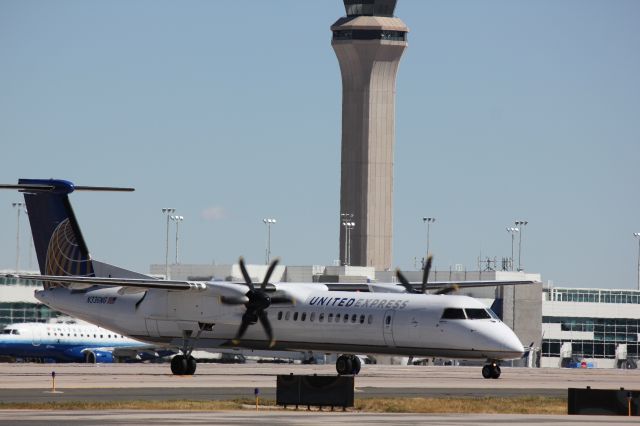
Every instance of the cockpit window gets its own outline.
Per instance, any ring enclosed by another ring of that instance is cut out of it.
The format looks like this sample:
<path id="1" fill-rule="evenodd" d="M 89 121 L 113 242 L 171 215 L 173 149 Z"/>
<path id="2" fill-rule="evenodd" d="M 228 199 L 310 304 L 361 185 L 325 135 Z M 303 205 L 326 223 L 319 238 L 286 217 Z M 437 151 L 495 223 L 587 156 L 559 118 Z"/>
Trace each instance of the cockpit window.
<path id="1" fill-rule="evenodd" d="M 19 333 L 19 331 L 15 329 L 4 329 L 2 333 L 3 334 L 9 334 L 18 335 Z"/>
<path id="2" fill-rule="evenodd" d="M 490 309 L 488 307 L 487 311 L 492 318 L 496 320 L 500 321 L 500 319 L 498 315 Z"/>
<path id="3" fill-rule="evenodd" d="M 463 309 L 457 308 L 446 308 L 443 313 L 441 319 L 466 319 L 466 317 Z"/>
<path id="4" fill-rule="evenodd" d="M 483 308 L 466 308 L 466 313 L 469 319 L 490 319 L 491 317 L 489 313 Z"/>

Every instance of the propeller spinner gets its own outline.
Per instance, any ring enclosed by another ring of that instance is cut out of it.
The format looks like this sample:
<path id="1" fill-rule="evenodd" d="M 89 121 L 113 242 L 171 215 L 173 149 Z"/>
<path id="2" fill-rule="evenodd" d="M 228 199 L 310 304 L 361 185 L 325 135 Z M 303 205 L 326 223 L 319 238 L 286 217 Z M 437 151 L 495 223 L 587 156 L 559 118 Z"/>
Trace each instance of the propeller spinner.
<path id="1" fill-rule="evenodd" d="M 249 288 L 248 292 L 242 297 L 221 297 L 221 303 L 229 305 L 244 305 L 246 310 L 242 317 L 241 323 L 237 333 L 233 340 L 234 345 L 238 345 L 242 337 L 250 325 L 260 322 L 264 329 L 269 341 L 269 347 L 275 346 L 275 340 L 272 327 L 268 318 L 266 311 L 273 303 L 282 304 L 293 304 L 293 300 L 289 297 L 285 295 L 275 295 L 272 297 L 268 295 L 266 289 L 270 278 L 278 263 L 278 259 L 275 259 L 270 265 L 259 288 L 255 287 L 249 275 L 242 257 L 239 260 L 239 264 L 245 283 Z"/>

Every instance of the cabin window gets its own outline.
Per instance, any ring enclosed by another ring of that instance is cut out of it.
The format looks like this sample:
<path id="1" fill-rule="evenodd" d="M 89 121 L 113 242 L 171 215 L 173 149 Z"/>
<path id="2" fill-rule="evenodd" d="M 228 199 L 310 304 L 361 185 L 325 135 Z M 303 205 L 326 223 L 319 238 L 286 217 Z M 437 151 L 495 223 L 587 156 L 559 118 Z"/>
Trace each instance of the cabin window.
<path id="1" fill-rule="evenodd" d="M 466 309 L 465 309 L 467 316 L 470 319 L 490 319 L 491 317 L 487 311 L 485 309 L 481 308 L 468 308 Z"/>
<path id="2" fill-rule="evenodd" d="M 372 324 L 373 320 L 373 317 L 370 313 L 370 315 L 368 315 L 368 324 Z"/>
<path id="3" fill-rule="evenodd" d="M 339 313 L 337 314 L 336 315 L 336 322 L 339 322 L 340 320 L 340 318 L 341 314 Z"/>
<path id="4" fill-rule="evenodd" d="M 349 319 L 349 315 L 345 315 L 344 318 L 344 323 L 347 323 Z"/>
<path id="5" fill-rule="evenodd" d="M 386 325 L 390 325 L 391 323 L 391 315 L 387 315 L 385 318 L 385 323 Z"/>
<path id="6" fill-rule="evenodd" d="M 298 317 L 298 312 L 294 312 L 293 316 L 293 320 L 296 321 L 297 321 Z"/>
<path id="7" fill-rule="evenodd" d="M 353 314 L 351 318 L 351 322 L 354 323 L 357 321 L 357 314 Z"/>
<path id="8" fill-rule="evenodd" d="M 332 322 L 333 320 L 333 313 L 329 313 L 328 316 L 328 322 Z"/>
<path id="9" fill-rule="evenodd" d="M 306 312 L 303 312 L 301 315 L 301 321 L 305 321 L 306 319 Z"/>
<path id="10" fill-rule="evenodd" d="M 278 320 L 282 320 L 283 313 L 281 312 L 283 311 L 279 311 L 278 314 L 277 318 Z"/>
<path id="11" fill-rule="evenodd" d="M 365 316 L 364 315 L 360 315 L 360 321 L 359 319 L 360 324 L 364 324 L 365 318 Z"/>
<path id="12" fill-rule="evenodd" d="M 287 311 L 285 315 L 285 320 L 287 320 L 287 322 L 290 318 L 290 311 Z"/>
<path id="13" fill-rule="evenodd" d="M 459 308 L 446 308 L 443 312 L 441 319 L 466 319 L 466 317 L 463 309 Z"/>
<path id="14" fill-rule="evenodd" d="M 323 322 L 324 320 L 324 313 L 320 313 L 319 316 L 319 322 Z"/>
<path id="15" fill-rule="evenodd" d="M 103 338 L 103 335 L 101 333 L 100 338 Z"/>
<path id="16" fill-rule="evenodd" d="M 315 319 L 315 312 L 312 312 L 310 315 L 310 320 L 312 323 Z"/>

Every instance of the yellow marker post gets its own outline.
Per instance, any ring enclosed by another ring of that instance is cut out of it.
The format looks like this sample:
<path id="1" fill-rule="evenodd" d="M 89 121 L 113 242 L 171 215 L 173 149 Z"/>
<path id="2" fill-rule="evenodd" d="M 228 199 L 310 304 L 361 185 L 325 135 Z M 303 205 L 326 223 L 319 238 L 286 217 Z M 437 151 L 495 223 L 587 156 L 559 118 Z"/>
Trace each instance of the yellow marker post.
<path id="1" fill-rule="evenodd" d="M 255 401 L 256 407 L 256 411 L 258 411 L 259 397 L 259 388 L 254 388 Z"/>

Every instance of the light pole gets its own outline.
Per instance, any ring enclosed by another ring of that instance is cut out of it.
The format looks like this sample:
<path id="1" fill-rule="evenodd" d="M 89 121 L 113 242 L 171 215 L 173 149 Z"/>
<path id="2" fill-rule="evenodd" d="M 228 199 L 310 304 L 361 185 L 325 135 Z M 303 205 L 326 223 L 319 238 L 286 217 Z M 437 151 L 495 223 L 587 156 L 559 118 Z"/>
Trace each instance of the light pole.
<path id="1" fill-rule="evenodd" d="M 426 224 L 427 228 L 427 257 L 429 256 L 430 252 L 430 225 L 436 221 L 436 218 L 432 217 L 423 217 L 422 219 L 425 224 Z M 423 269 L 426 264 L 426 256 L 423 260 Z"/>
<path id="2" fill-rule="evenodd" d="M 266 260 L 265 264 L 269 264 L 270 260 L 271 253 L 270 249 L 271 231 L 270 233 L 271 225 L 277 223 L 276 219 L 272 218 L 265 218 L 264 217 L 263 222 L 267 227 L 267 239 L 266 256 Z"/>
<path id="3" fill-rule="evenodd" d="M 166 236 L 165 259 L 165 279 L 169 279 L 168 257 L 169 243 L 169 228 L 170 216 L 175 212 L 175 208 L 162 208 L 162 213 L 166 215 Z"/>
<path id="4" fill-rule="evenodd" d="M 343 266 L 350 265 L 350 250 L 351 246 L 350 237 L 350 229 L 356 226 L 354 221 L 353 223 L 354 214 L 350 213 L 341 213 L 342 226 L 346 227 L 345 228 L 345 237 L 344 241 L 345 245 L 344 252 L 344 256 L 342 262 Z"/>
<path id="5" fill-rule="evenodd" d="M 640 233 L 635 233 L 633 234 L 638 240 L 638 262 L 637 266 L 638 272 L 638 280 L 637 286 L 638 284 L 638 290 L 640 290 Z"/>
<path id="6" fill-rule="evenodd" d="M 17 222 L 16 245 L 16 262 L 15 271 L 17 272 L 19 271 L 20 255 L 20 217 L 21 211 L 24 205 L 24 202 L 13 202 L 12 207 L 17 209 Z"/>
<path id="7" fill-rule="evenodd" d="M 344 264 L 347 266 L 350 266 L 351 254 L 351 231 L 355 226 L 355 222 L 349 221 L 343 221 L 343 225 L 345 228 L 346 235 L 345 236 L 345 248 L 346 246 L 345 255 L 345 260 Z"/>
<path id="8" fill-rule="evenodd" d="M 506 229 L 511 235 L 511 247 L 510 270 L 513 271 L 514 269 L 514 244 L 515 234 L 519 232 L 519 228 L 513 227 L 507 227 Z"/>
<path id="9" fill-rule="evenodd" d="M 517 228 L 518 226 L 519 230 L 519 243 L 518 264 L 518 271 L 522 271 L 523 270 L 521 262 L 521 253 L 522 233 L 523 235 L 524 228 L 528 223 L 528 221 L 519 220 L 514 222 Z"/>
<path id="10" fill-rule="evenodd" d="M 184 216 L 173 215 L 169 218 L 174 221 L 175 221 L 176 225 L 175 247 L 175 265 L 179 264 L 179 258 L 178 254 L 179 250 L 179 244 L 178 246 L 179 236 L 178 238 L 179 232 L 179 224 L 184 220 Z"/>

